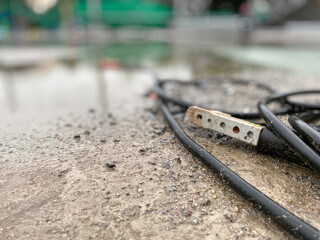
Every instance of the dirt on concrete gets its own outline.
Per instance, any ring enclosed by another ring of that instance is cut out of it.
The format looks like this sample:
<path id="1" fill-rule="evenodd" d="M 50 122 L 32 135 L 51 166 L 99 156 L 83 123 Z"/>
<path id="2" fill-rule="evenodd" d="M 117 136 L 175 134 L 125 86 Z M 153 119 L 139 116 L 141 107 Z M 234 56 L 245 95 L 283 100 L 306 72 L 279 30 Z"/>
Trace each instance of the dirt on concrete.
<path id="1" fill-rule="evenodd" d="M 91 109 L 84 114 L 67 114 L 60 118 L 56 118 L 30 128 L 19 129 L 13 124 L 2 127 L 0 135 L 0 239 L 295 239 L 270 219 L 241 198 L 216 176 L 209 171 L 180 144 L 165 121 L 160 110 L 158 101 L 148 97 L 149 86 L 115 109 L 107 112 Z M 315 227 L 320 228 L 320 183 L 318 178 L 311 170 L 259 153 L 253 148 L 232 139 L 219 136 L 211 132 L 190 126 L 184 119 L 179 117 L 184 128 L 193 139 L 251 184 L 292 212 Z M 271 83 L 280 90 L 298 89 L 293 83 L 301 84 L 299 75 L 294 73 L 256 69 L 237 71 L 229 75 Z M 254 89 L 237 97 L 237 109 L 242 110 L 260 97 Z M 231 89 L 223 107 L 233 106 L 236 87 L 227 85 L 223 87 Z M 316 77 L 304 77 L 304 88 L 313 87 L 316 83 Z M 198 96 L 198 91 L 190 89 L 187 96 Z M 218 88 L 208 94 L 208 98 L 220 92 Z M 130 87 L 124 87 L 124 92 L 132 91 Z M 198 100 L 204 100 L 202 95 Z"/>

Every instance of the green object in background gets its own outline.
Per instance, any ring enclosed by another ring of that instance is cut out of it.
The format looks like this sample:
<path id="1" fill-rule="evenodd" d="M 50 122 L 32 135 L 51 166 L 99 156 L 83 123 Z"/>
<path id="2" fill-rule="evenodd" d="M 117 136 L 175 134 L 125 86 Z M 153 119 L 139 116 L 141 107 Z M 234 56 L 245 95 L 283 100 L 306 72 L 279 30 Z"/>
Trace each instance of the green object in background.
<path id="1" fill-rule="evenodd" d="M 114 27 L 135 25 L 150 26 L 157 26 L 162 27 L 166 26 L 169 21 L 172 17 L 172 8 L 158 1 L 136 0 L 102 0 L 102 8 L 103 12 L 102 19 L 105 24 L 110 25 Z"/>
<path id="2" fill-rule="evenodd" d="M 88 24 L 88 10 L 87 1 L 85 0 L 75 0 L 73 1 L 74 19 L 74 24 L 77 25 L 87 26 Z"/>
<path id="3" fill-rule="evenodd" d="M 162 42 L 117 42 L 102 46 L 88 46 L 83 54 L 84 59 L 95 62 L 101 59 L 111 59 L 115 60 L 123 67 L 129 67 L 127 68 L 136 67 L 140 67 L 146 62 L 164 62 L 171 57 L 172 51 L 171 47 L 169 44 Z"/>
<path id="4" fill-rule="evenodd" d="M 166 59 L 170 56 L 171 50 L 170 45 L 164 43 L 158 42 L 160 43 L 152 42 L 140 42 L 136 43 L 132 42 L 133 43 L 114 43 L 107 46 L 104 50 L 104 56 L 110 58 L 116 59 L 118 61 L 123 65 L 129 67 L 135 67 L 140 66 L 142 62 L 149 61 L 156 61 L 158 62 Z"/>
<path id="5" fill-rule="evenodd" d="M 1 31 L 8 30 L 11 28 L 11 13 L 9 3 L 9 1 L 0 1 L 0 26 Z"/>
<path id="6" fill-rule="evenodd" d="M 59 27 L 60 25 L 60 15 L 59 8 L 58 4 L 57 4 L 46 12 L 47 13 L 42 14 L 38 14 L 34 12 L 26 5 L 24 1 L 10 1 L 10 19 L 11 17 L 15 28 L 18 28 L 23 26 L 30 27 L 40 27 L 50 29 L 55 29 Z"/>
<path id="7" fill-rule="evenodd" d="M 0 1 L 0 26 L 6 26 L 12 29 L 34 28 L 56 29 L 60 27 L 62 21 L 67 23 L 69 19 L 72 19 L 74 25 L 80 25 L 86 27 L 91 24 L 102 24 L 115 27 L 126 26 L 140 26 L 165 27 L 172 17 L 172 8 L 164 4 L 159 0 L 73 0 L 70 2 L 71 9 L 70 14 L 66 11 L 66 1 L 71 1 L 71 0 L 59 0 L 56 5 L 43 14 L 38 14 L 28 7 L 24 0 L 14 1 Z"/>

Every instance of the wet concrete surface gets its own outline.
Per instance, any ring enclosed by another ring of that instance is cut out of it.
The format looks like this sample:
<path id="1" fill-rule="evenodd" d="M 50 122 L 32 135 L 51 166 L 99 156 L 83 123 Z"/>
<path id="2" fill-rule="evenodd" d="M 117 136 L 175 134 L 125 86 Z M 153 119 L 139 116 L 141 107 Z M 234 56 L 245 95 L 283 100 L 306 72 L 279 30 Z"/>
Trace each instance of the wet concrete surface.
<path id="1" fill-rule="evenodd" d="M 213 53 L 217 50 L 206 46 L 188 45 L 178 46 L 172 45 L 165 55 L 152 50 L 136 64 L 121 59 L 122 53 L 109 56 L 107 52 L 104 61 L 88 60 L 88 50 L 81 49 L 78 63 L 70 65 L 59 62 L 41 64 L 36 67 L 13 73 L 12 80 L 6 79 L 6 72 L 1 72 L 1 90 L 0 151 L 0 239 L 294 239 L 290 235 L 277 226 L 268 218 L 238 196 L 223 182 L 210 172 L 180 145 L 162 116 L 158 102 L 149 94 L 156 76 L 160 77 L 186 79 L 208 77 L 236 77 L 272 84 L 280 91 L 308 88 L 315 88 L 318 84 L 318 75 L 314 72 L 310 73 L 263 67 L 241 61 L 232 61 Z M 189 125 L 183 118 L 179 118 L 187 133 L 210 152 L 251 184 L 301 218 L 319 229 L 320 185 L 318 177 L 310 170 L 259 153 L 253 148 L 234 140 Z M 244 88 L 225 83 L 204 89 L 171 88 L 171 93 L 180 97 L 229 109 L 248 111 L 255 108 L 255 104 L 265 93 L 252 88 Z M 96 66 L 103 66 L 103 71 Z M 116 64 L 113 60 L 118 56 Z"/>

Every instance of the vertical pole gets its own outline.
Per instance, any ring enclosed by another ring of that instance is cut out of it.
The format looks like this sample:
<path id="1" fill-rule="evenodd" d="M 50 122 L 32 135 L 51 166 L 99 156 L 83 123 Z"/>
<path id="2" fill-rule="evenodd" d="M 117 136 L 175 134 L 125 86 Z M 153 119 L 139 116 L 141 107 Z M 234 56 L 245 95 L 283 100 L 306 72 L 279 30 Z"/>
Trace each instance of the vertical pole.
<path id="1" fill-rule="evenodd" d="M 93 26 L 99 24 L 103 25 L 102 24 L 102 1 L 100 0 L 87 0 L 88 21 L 89 22 L 88 26 Z"/>
<path id="2" fill-rule="evenodd" d="M 68 37 L 69 43 L 73 44 L 73 29 L 74 17 L 73 4 L 72 0 L 61 0 L 57 3 L 59 4 L 60 18 L 61 23 L 62 27 L 62 31 L 64 31 L 66 32 Z"/>

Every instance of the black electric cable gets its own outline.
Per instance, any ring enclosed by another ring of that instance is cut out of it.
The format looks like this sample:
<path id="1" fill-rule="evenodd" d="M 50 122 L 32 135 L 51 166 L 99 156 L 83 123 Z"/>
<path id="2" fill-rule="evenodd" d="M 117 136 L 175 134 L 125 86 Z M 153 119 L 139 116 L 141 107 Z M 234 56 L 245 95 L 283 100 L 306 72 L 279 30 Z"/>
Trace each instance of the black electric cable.
<path id="1" fill-rule="evenodd" d="M 164 83 L 170 82 L 170 80 L 166 80 L 164 81 L 157 81 L 155 91 L 161 99 L 162 103 L 161 107 L 165 117 L 169 123 L 175 134 L 188 151 L 201 160 L 205 165 L 218 174 L 218 176 L 228 183 L 232 188 L 247 200 L 251 202 L 260 209 L 271 216 L 273 219 L 290 232 L 305 239 L 320 239 L 320 232 L 275 202 L 259 191 L 223 164 L 217 159 L 197 144 L 184 132 L 179 124 L 175 119 L 172 112 L 169 109 L 167 103 L 173 103 L 183 108 L 189 107 L 195 104 L 186 102 L 182 100 L 167 96 L 163 88 Z M 265 106 L 268 114 L 275 116 L 275 114 L 284 114 L 297 113 L 303 111 L 305 108 L 291 107 L 293 108 L 282 109 L 273 113 Z M 258 114 L 254 113 L 247 114 L 245 113 L 235 113 L 234 115 L 244 118 L 256 118 Z M 286 96 L 283 94 L 277 94 L 281 97 L 274 99 L 282 103 L 286 102 Z M 266 101 L 264 105 L 263 102 L 259 102 L 259 110 L 261 114 L 260 107 L 265 105 L 270 102 Z M 274 136 L 265 138 L 266 139 L 272 139 L 276 137 Z M 282 138 L 274 140 L 279 143 Z M 266 122 L 270 125 L 272 124 L 271 120 Z M 315 117 L 307 115 L 309 119 Z M 174 80 L 174 82 L 182 83 L 180 81 Z M 193 84 L 196 85 L 201 84 L 198 82 Z M 273 133 L 269 131 L 262 131 L 265 132 Z M 302 93 L 305 94 L 306 90 Z"/>
<path id="2" fill-rule="evenodd" d="M 320 119 L 320 111 L 318 110 L 308 110 L 303 112 L 302 112 L 298 114 L 299 118 L 300 118 L 304 121 L 306 122 L 310 122 Z"/>
<path id="3" fill-rule="evenodd" d="M 157 80 L 155 84 L 155 92 L 159 97 L 167 102 L 170 102 L 180 107 L 180 109 L 173 111 L 174 114 L 185 112 L 189 107 L 197 105 L 195 103 L 189 102 L 170 96 L 165 92 L 164 88 L 166 84 L 175 84 L 182 85 L 186 86 L 205 87 L 209 84 L 223 83 L 227 82 L 236 84 L 247 85 L 254 85 L 258 88 L 265 90 L 271 95 L 278 93 L 274 88 L 266 84 L 240 79 L 229 79 L 210 79 L 190 81 L 172 80 Z M 277 158 L 286 160 L 293 163 L 306 167 L 307 166 L 304 161 L 301 161 L 299 157 L 292 151 L 287 146 L 283 141 L 276 136 L 270 131 L 266 130 L 263 131 L 259 141 L 258 150 L 262 153 L 270 155 Z M 258 112 L 256 113 L 232 112 L 224 110 L 219 110 L 225 113 L 232 115 L 234 117 L 250 120 L 259 118 L 260 116 Z M 274 112 L 277 115 L 282 115 L 295 113 L 299 113 L 301 109 L 288 105 L 281 109 Z M 287 105 L 285 99 L 282 99 L 281 104 L 283 105 Z M 266 125 L 265 123 L 261 123 L 253 122 L 262 125 Z M 208 106 L 203 108 L 209 108 Z"/>
<path id="4" fill-rule="evenodd" d="M 169 123 L 176 136 L 188 151 L 200 160 L 223 180 L 227 182 L 234 190 L 247 200 L 252 203 L 258 208 L 270 216 L 280 225 L 293 234 L 304 239 L 320 239 L 320 232 L 316 229 L 299 218 L 278 204 L 255 188 L 226 166 L 204 149 L 192 140 L 183 130 L 170 111 L 165 100 L 162 100 L 161 108 L 166 119 Z"/>
<path id="5" fill-rule="evenodd" d="M 290 116 L 288 120 L 289 120 L 290 125 L 305 139 L 317 150 L 320 151 L 320 133 L 296 115 L 292 115 L 294 116 Z"/>
<path id="6" fill-rule="evenodd" d="M 276 136 L 269 127 L 265 127 L 262 131 L 258 141 L 257 150 L 261 153 L 266 154 L 270 156 L 296 164 L 304 167 L 308 167 L 308 165 L 303 161 L 288 147 L 284 141 Z"/>
<path id="7" fill-rule="evenodd" d="M 187 109 L 192 106 L 195 106 L 196 104 L 173 97 L 166 94 L 164 89 L 164 85 L 170 83 L 176 83 L 180 85 L 184 85 L 199 86 L 210 83 L 229 82 L 237 84 L 248 85 L 252 84 L 259 88 L 267 91 L 271 95 L 277 94 L 277 90 L 270 86 L 266 84 L 246 80 L 238 79 L 233 79 L 227 78 L 229 79 L 216 79 L 200 80 L 192 81 L 170 80 L 169 79 L 163 80 L 157 80 L 154 87 L 154 91 L 160 98 L 164 100 L 175 104 L 185 109 Z M 245 119 L 255 119 L 260 118 L 260 114 L 257 112 L 246 113 L 242 112 L 237 112 L 222 110 L 217 110 L 231 115 L 234 117 Z M 275 115 L 282 115 L 296 113 L 300 111 L 290 107 L 279 110 L 275 111 Z M 205 108 L 211 108 L 208 106 L 197 106 Z"/>
<path id="8" fill-rule="evenodd" d="M 320 90 L 311 90 L 307 91 L 303 91 L 284 93 L 275 95 L 271 97 L 268 97 L 258 103 L 258 108 L 261 115 L 268 125 L 276 135 L 286 143 L 289 148 L 293 151 L 303 160 L 311 167 L 315 169 L 318 172 L 320 172 L 320 157 L 315 150 L 314 150 L 308 145 L 303 141 L 284 124 L 266 105 L 270 103 L 276 101 L 281 100 L 290 96 L 309 94 L 319 94 Z"/>
<path id="9" fill-rule="evenodd" d="M 286 102 L 290 105 L 297 107 L 304 110 L 320 110 L 320 104 L 316 104 L 304 102 L 293 101 L 289 99 L 286 99 Z"/>

